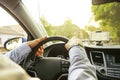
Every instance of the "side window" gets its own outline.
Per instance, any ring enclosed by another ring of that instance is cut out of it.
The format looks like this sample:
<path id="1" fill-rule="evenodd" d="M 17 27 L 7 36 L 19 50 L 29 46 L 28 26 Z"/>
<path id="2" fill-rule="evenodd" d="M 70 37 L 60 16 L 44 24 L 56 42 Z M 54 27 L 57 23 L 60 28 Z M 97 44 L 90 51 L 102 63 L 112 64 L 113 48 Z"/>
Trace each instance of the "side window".
<path id="1" fill-rule="evenodd" d="M 27 38 L 27 34 L 26 33 L 22 28 L 15 20 L 14 18 L 3 9 L 0 7 L 0 53 L 4 53 L 7 51 L 4 49 L 4 45 L 5 41 L 7 41 L 9 39 L 17 37 L 23 37 Z"/>

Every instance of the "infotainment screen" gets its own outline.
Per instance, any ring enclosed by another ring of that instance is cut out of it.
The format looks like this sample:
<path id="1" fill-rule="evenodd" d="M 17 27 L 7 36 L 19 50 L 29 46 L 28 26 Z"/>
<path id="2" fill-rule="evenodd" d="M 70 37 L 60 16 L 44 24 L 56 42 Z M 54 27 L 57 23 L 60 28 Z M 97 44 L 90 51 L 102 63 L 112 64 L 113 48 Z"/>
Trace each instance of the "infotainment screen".
<path id="1" fill-rule="evenodd" d="M 119 64 L 120 66 L 120 55 L 113 55 L 113 63 L 115 64 Z"/>
<path id="2" fill-rule="evenodd" d="M 108 67 L 114 67 L 112 66 L 116 67 L 120 66 L 120 55 L 114 55 L 116 54 L 112 55 L 107 55 L 108 57 L 108 61 L 107 59 L 108 63 Z"/>

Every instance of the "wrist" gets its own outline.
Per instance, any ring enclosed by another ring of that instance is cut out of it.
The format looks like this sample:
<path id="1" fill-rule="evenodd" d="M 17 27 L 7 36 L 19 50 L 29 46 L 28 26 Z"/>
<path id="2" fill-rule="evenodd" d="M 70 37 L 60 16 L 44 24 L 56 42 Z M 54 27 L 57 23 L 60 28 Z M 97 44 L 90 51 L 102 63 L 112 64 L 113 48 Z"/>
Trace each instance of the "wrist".
<path id="1" fill-rule="evenodd" d="M 68 48 L 68 50 L 69 52 L 71 48 L 76 47 L 81 45 L 78 44 L 76 45 L 72 45 L 72 46 Z"/>

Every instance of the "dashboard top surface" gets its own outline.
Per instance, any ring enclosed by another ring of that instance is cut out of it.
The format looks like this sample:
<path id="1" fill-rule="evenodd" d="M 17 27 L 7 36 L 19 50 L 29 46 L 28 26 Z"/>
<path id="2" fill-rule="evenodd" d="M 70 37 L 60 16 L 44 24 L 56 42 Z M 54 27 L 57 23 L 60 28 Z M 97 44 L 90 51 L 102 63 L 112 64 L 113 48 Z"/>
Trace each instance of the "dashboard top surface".
<path id="1" fill-rule="evenodd" d="M 120 49 L 120 45 L 109 45 L 101 46 L 89 45 L 84 46 L 87 47 L 92 48 L 105 49 Z"/>

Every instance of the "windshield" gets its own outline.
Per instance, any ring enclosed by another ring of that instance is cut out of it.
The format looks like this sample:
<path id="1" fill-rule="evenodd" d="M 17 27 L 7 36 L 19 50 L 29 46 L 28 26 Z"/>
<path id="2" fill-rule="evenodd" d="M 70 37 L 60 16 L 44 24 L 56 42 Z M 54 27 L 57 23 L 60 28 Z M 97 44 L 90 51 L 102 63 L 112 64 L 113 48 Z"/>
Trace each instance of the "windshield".
<path id="1" fill-rule="evenodd" d="M 119 18 L 120 8 L 119 10 L 120 6 L 119 3 L 112 3 L 100 5 L 95 5 L 97 6 L 91 5 L 91 0 L 82 0 L 84 1 L 78 0 L 22 0 L 23 2 L 27 7 L 31 14 L 39 25 L 41 22 L 44 28 L 45 27 L 46 30 L 49 36 L 58 35 L 65 36 L 69 38 L 73 37 L 74 36 L 80 38 L 83 43 L 92 45 L 96 45 L 96 43 L 101 43 L 107 45 L 119 45 L 120 43 L 120 29 L 119 25 L 120 25 L 119 21 L 120 17 Z M 34 4 L 36 5 L 33 5 Z"/>

